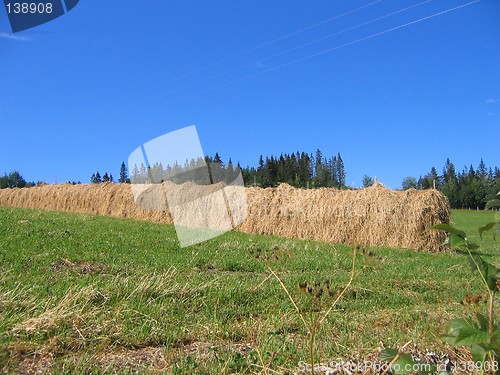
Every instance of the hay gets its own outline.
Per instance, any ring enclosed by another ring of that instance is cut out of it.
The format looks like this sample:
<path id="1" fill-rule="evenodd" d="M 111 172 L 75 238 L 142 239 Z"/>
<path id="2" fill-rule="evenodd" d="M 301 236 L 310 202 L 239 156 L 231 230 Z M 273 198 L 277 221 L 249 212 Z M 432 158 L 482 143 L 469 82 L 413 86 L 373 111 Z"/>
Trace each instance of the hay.
<path id="1" fill-rule="evenodd" d="M 445 239 L 444 233 L 436 231 L 421 233 L 425 228 L 436 223 L 449 223 L 450 215 L 448 199 L 436 190 L 419 190 L 393 191 L 376 182 L 372 187 L 358 190 L 314 189 L 297 189 L 285 184 L 272 188 L 265 189 L 253 187 L 246 188 L 248 216 L 238 229 L 243 232 L 341 243 L 358 244 L 368 246 L 384 246 L 432 251 L 439 251 L 439 246 Z M 136 201 L 130 185 L 106 183 L 101 185 L 48 185 L 30 188 L 0 190 L 0 205 L 40 209 L 70 211 L 117 217 L 124 217 L 157 222 L 172 223 L 172 217 L 158 201 L 164 202 L 164 189 L 188 189 L 191 196 L 196 196 L 196 189 L 200 188 L 200 195 L 207 187 L 199 187 L 191 183 L 180 185 L 169 184 L 133 186 L 141 191 Z"/>
<path id="2" fill-rule="evenodd" d="M 156 198 L 156 193 L 146 189 L 138 198 L 139 205 L 135 203 L 131 185 L 123 184 L 103 183 L 105 184 L 75 185 L 68 184 L 54 185 L 46 185 L 29 188 L 0 189 L 0 205 L 17 207 L 96 214 L 96 215 L 126 218 L 131 218 L 150 221 L 172 223 L 168 210 L 150 210 L 154 206 L 151 202 Z"/>
<path id="3" fill-rule="evenodd" d="M 275 235 L 285 237 L 292 237 L 338 243 L 360 244 L 366 246 L 384 246 L 422 250 L 438 251 L 445 238 L 445 234 L 435 231 L 422 234 L 424 228 L 437 223 L 449 223 L 450 216 L 448 200 L 444 195 L 435 190 L 418 191 L 414 189 L 403 191 L 393 191 L 377 183 L 369 188 L 357 190 L 340 190 L 324 188 L 313 190 L 297 189 L 283 183 L 277 188 L 262 189 L 258 188 L 247 188 L 249 214 L 247 219 L 239 229 L 245 232 Z"/>

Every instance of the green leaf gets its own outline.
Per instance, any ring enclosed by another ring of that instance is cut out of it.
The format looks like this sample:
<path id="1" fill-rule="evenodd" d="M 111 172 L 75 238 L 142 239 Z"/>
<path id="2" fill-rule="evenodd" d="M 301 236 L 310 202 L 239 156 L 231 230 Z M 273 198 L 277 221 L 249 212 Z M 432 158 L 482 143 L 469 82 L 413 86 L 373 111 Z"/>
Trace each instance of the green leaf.
<path id="1" fill-rule="evenodd" d="M 477 254 L 469 254 L 468 259 L 470 264 L 473 271 L 478 270 L 483 276 L 486 281 L 488 288 L 492 291 L 496 290 L 496 283 L 500 278 L 500 271 L 495 266 L 484 260 Z"/>
<path id="2" fill-rule="evenodd" d="M 445 342 L 453 346 L 460 346 L 458 345 L 457 344 L 457 340 L 456 336 L 451 336 L 446 335 L 441 337 L 441 339 Z"/>
<path id="3" fill-rule="evenodd" d="M 447 325 L 448 333 L 443 339 L 444 341 L 456 346 L 479 344 L 487 343 L 491 336 L 486 330 L 484 331 L 476 327 L 471 321 L 459 318 L 449 321 Z"/>
<path id="4" fill-rule="evenodd" d="M 425 375 L 437 372 L 437 366 L 432 364 L 419 364 L 421 365 L 421 369 L 418 372 L 419 375 Z"/>
<path id="5" fill-rule="evenodd" d="M 487 210 L 494 207 L 500 207 L 500 199 L 495 199 L 486 203 L 485 208 L 483 209 Z"/>
<path id="6" fill-rule="evenodd" d="M 495 227 L 497 224 L 496 222 L 491 222 L 483 226 L 478 228 L 479 233 L 482 240 L 482 234 L 483 232 L 488 231 Z M 492 235 L 495 237 L 495 234 Z"/>
<path id="7" fill-rule="evenodd" d="M 463 245 L 465 245 L 467 244 L 467 240 L 464 238 L 455 234 L 452 234 L 450 237 L 450 246 L 452 249 L 456 249 Z"/>
<path id="8" fill-rule="evenodd" d="M 460 329 L 465 328 L 470 326 L 470 323 L 466 320 L 462 318 L 457 318 L 450 320 L 447 324 L 447 326 L 448 334 L 452 336 L 456 336 L 460 330 Z"/>
<path id="9" fill-rule="evenodd" d="M 482 346 L 475 344 L 474 343 L 471 347 L 471 353 L 474 361 L 483 363 L 485 360 L 487 353 L 487 352 Z"/>
<path id="10" fill-rule="evenodd" d="M 491 335 L 486 331 L 481 330 L 475 327 L 469 326 L 471 327 L 461 329 L 457 335 L 456 346 L 469 345 L 487 343 Z"/>
<path id="11" fill-rule="evenodd" d="M 395 375 L 404 374 L 412 372 L 414 372 L 414 368 L 415 362 L 410 354 L 401 354 L 399 358 L 396 361 L 391 368 L 391 369 Z"/>
<path id="12" fill-rule="evenodd" d="M 479 249 L 480 246 L 474 243 L 470 243 L 469 242 L 468 247 L 470 251 L 474 251 L 478 249 Z"/>
<path id="13" fill-rule="evenodd" d="M 480 327 L 481 330 L 486 331 L 488 330 L 489 324 L 487 318 L 483 315 L 479 313 L 476 313 L 476 317 L 479 323 Z"/>
<path id="14" fill-rule="evenodd" d="M 435 224 L 430 227 L 426 228 L 425 232 L 426 231 L 431 230 L 442 230 L 448 232 L 448 233 L 456 235 L 463 238 L 464 239 L 466 239 L 466 235 L 464 231 L 455 228 L 450 225 L 446 224 Z"/>
<path id="15" fill-rule="evenodd" d="M 495 291 L 497 288 L 497 280 L 499 279 L 499 275 L 500 273 L 495 266 L 483 260 L 484 274 L 488 287 L 491 291 Z"/>
<path id="16" fill-rule="evenodd" d="M 381 361 L 385 361 L 390 362 L 399 354 L 398 350 L 391 348 L 386 348 L 381 351 L 380 356 L 379 356 Z"/>

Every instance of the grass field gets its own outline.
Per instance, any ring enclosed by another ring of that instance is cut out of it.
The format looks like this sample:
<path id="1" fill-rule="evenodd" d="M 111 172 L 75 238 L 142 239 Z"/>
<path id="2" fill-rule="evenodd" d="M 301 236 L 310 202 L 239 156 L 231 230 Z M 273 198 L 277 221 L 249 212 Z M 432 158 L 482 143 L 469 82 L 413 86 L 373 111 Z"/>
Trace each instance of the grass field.
<path id="1" fill-rule="evenodd" d="M 348 281 L 354 247 L 232 232 L 210 241 L 184 249 L 179 248 L 173 226 L 123 219 L 117 219 L 87 215 L 0 207 L 0 367 L 3 372 L 92 373 L 265 373 L 294 371 L 299 361 L 307 361 L 308 355 L 306 332 L 297 314 L 276 279 L 270 277 L 261 254 L 271 254 L 270 265 L 280 276 L 302 308 L 308 309 L 309 298 L 298 288 L 298 282 L 331 280 L 332 289 L 338 290 Z M 410 340 L 420 348 L 448 352 L 453 351 L 440 340 L 446 321 L 457 315 L 472 315 L 476 309 L 486 309 L 485 305 L 461 304 L 466 293 L 476 294 L 482 291 L 480 280 L 471 271 L 463 256 L 455 253 L 425 253 L 399 249 L 371 248 L 357 256 L 356 276 L 351 288 L 318 333 L 317 360 L 326 361 L 342 358 L 375 358 L 381 341 L 388 346 L 402 345 Z M 492 213 L 472 211 L 453 211 L 453 222 L 480 243 L 485 257 L 496 264 L 500 263 L 500 248 L 488 233 L 481 243 L 476 228 L 492 220 Z"/>

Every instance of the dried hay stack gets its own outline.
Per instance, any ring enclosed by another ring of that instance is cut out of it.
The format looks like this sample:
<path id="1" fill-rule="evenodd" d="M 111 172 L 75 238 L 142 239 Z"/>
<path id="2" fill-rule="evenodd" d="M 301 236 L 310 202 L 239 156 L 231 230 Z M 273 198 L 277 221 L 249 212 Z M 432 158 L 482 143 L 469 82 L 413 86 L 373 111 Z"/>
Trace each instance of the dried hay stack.
<path id="1" fill-rule="evenodd" d="M 246 188 L 247 196 L 248 216 L 239 229 L 244 232 L 324 241 L 338 243 L 340 242 L 370 246 L 384 246 L 433 251 L 439 251 L 439 246 L 445 239 L 444 233 L 436 231 L 421 233 L 425 228 L 436 223 L 449 223 L 450 215 L 448 200 L 444 195 L 435 190 L 418 191 L 413 189 L 398 191 L 388 189 L 377 183 L 371 187 L 358 190 L 339 190 L 327 188 L 315 189 L 299 189 L 283 184 L 276 188 L 265 189 L 253 187 Z M 157 208 L 153 210 L 137 207 L 130 185 L 107 184 L 100 185 L 48 185 L 32 188 L 0 190 L 0 205 L 53 210 L 71 211 L 118 217 L 126 217 L 157 222 L 172 223 L 170 214 L 147 202 L 157 202 L 156 197 L 164 193 L 146 189 L 137 200 L 142 207 Z M 191 189 L 197 188 L 191 184 L 178 186 Z M 171 187 L 164 185 L 162 190 Z"/>
<path id="2" fill-rule="evenodd" d="M 152 210 L 141 208 L 134 203 L 134 196 L 130 185 L 122 184 L 106 183 L 102 184 L 78 185 L 65 184 L 57 185 L 46 185 L 30 188 L 0 189 L 0 205 L 28 208 L 87 213 L 105 216 L 131 218 L 156 222 L 164 222 L 171 223 L 172 221 L 168 211 Z M 147 206 L 150 192 L 147 191 L 139 197 L 142 207 Z"/>
<path id="3" fill-rule="evenodd" d="M 437 223 L 449 223 L 450 216 L 448 200 L 444 195 L 435 190 L 418 191 L 414 189 L 403 191 L 393 191 L 377 183 L 371 187 L 358 190 L 340 190 L 325 188 L 312 190 L 297 189 L 283 183 L 277 188 L 262 189 L 258 188 L 247 188 L 249 216 L 240 229 L 245 232 L 277 235 L 285 237 L 293 237 L 339 243 L 359 244 L 369 246 L 384 246 L 416 249 L 420 250 L 437 251 L 446 237 L 443 233 L 435 231 L 422 234 L 424 228 Z"/>

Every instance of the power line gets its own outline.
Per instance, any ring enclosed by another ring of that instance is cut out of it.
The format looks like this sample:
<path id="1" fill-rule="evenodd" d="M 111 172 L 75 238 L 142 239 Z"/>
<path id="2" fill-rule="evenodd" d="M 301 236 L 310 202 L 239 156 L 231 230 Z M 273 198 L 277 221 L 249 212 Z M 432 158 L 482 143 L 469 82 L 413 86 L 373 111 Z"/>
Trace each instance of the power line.
<path id="1" fill-rule="evenodd" d="M 454 11 L 479 2 L 481 0 L 475 0 L 468 3 L 439 12 L 426 17 L 421 18 L 377 33 L 344 44 L 315 53 L 289 62 L 284 64 L 282 64 L 258 73 L 263 74 L 267 72 L 281 68 L 299 62 L 334 51 L 338 49 L 353 45 L 391 32 L 396 31 L 401 29 L 424 21 L 447 13 Z"/>
<path id="2" fill-rule="evenodd" d="M 475 0 L 470 2 L 432 14 L 428 16 L 394 27 L 370 35 L 362 38 L 357 39 L 351 42 L 346 43 L 314 53 L 301 58 L 296 59 L 259 72 L 248 75 L 224 84 L 204 90 L 192 95 L 198 95 L 206 92 L 211 91 L 251 78 L 291 65 L 300 62 L 335 51 L 339 49 L 357 44 L 362 42 L 388 33 L 399 30 L 412 25 L 425 21 L 438 16 L 443 15 L 462 8 L 472 5 L 481 1 L 482 0 Z M 188 97 L 184 97 L 179 99 L 180 100 Z"/>
<path id="3" fill-rule="evenodd" d="M 206 69 L 220 64 L 231 60 L 235 58 L 246 54 L 267 46 L 278 42 L 322 25 L 328 23 L 359 11 L 381 2 L 382 0 L 377 0 L 357 8 L 350 10 L 339 15 L 334 16 L 314 24 L 282 36 L 272 40 L 240 52 L 228 57 L 209 64 L 205 66 L 172 78 L 165 82 L 166 83 L 197 73 Z"/>
<path id="4" fill-rule="evenodd" d="M 267 46 L 271 45 L 283 40 L 328 23 L 357 12 L 374 5 L 383 1 L 384 0 L 376 0 L 357 8 L 352 9 L 348 11 L 318 22 L 314 24 L 295 31 L 248 49 L 242 51 L 230 56 L 196 69 L 173 77 L 167 80 L 147 88 L 143 88 L 142 92 L 155 88 L 160 87 L 171 82 L 187 77 L 223 63 Z M 212 80 L 213 77 L 207 78 Z M 137 90 L 134 94 L 138 94 Z M 205 78 L 202 82 L 206 80 Z"/>
<path id="5" fill-rule="evenodd" d="M 342 30 L 311 41 L 273 54 L 257 60 L 245 64 L 202 79 L 193 83 L 174 90 L 169 91 L 167 94 L 171 94 L 182 90 L 188 88 L 198 85 L 202 83 L 237 71 L 271 59 L 285 54 L 320 42 L 345 33 L 347 32 L 391 16 L 396 15 L 431 2 L 433 0 L 426 0 L 424 1 L 413 5 L 372 19 L 348 28 Z"/>

